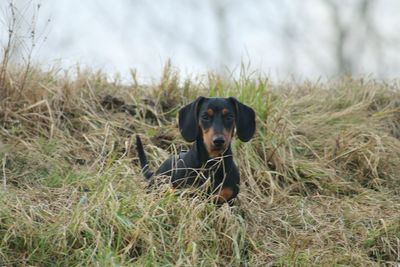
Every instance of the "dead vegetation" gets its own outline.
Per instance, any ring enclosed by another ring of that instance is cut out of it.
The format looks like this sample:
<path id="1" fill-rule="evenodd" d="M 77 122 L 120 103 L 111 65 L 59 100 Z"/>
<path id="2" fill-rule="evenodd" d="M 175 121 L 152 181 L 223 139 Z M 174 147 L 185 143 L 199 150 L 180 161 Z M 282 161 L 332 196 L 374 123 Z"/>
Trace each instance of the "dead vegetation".
<path id="1" fill-rule="evenodd" d="M 400 132 L 400 96 L 397 82 L 386 83 L 374 81 L 346 79 L 328 83 L 274 84 L 261 77 L 243 75 L 237 80 L 228 80 L 212 75 L 200 83 L 180 80 L 177 72 L 168 65 L 159 84 L 147 86 L 136 83 L 125 85 L 108 81 L 104 74 L 77 70 L 73 78 L 56 70 L 43 71 L 30 68 L 23 91 L 19 91 L 19 68 L 7 68 L 1 82 L 0 121 L 1 188 L 0 195 L 0 261 L 2 265 L 98 265 L 266 266 L 270 266 L 397 265 L 400 260 L 399 212 L 400 206 Z M 176 115 L 179 107 L 198 96 L 234 96 L 253 107 L 257 113 L 257 135 L 251 142 L 245 144 L 235 139 L 233 146 L 236 161 L 242 174 L 242 187 L 239 201 L 234 208 L 217 208 L 205 201 L 174 194 L 165 187 L 156 192 L 147 193 L 138 167 L 132 140 L 136 133 L 141 134 L 153 166 L 160 164 L 168 155 L 190 145 L 183 142 L 176 125 Z"/>

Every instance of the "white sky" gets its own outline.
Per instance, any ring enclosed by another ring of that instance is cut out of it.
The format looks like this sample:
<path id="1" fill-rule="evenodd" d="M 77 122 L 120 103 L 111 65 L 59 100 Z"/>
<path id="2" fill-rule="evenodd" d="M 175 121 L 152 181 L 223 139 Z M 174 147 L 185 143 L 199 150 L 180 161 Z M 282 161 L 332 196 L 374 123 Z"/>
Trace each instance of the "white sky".
<path id="1" fill-rule="evenodd" d="M 130 68 L 137 69 L 140 80 L 156 78 L 160 75 L 162 67 L 168 59 L 185 75 L 203 73 L 212 70 L 221 70 L 223 65 L 232 70 L 237 68 L 242 61 L 251 63 L 252 69 L 258 69 L 269 74 L 274 78 L 284 79 L 292 75 L 298 78 L 329 78 L 335 75 L 333 70 L 336 60 L 334 53 L 336 36 L 332 22 L 331 10 L 327 6 L 325 0 L 284 0 L 280 1 L 264 0 L 241 1 L 237 0 L 173 0 L 155 1 L 133 0 L 52 0 L 15 0 L 14 2 L 27 18 L 23 28 L 27 28 L 33 8 L 36 3 L 42 3 L 38 16 L 37 33 L 48 38 L 40 43 L 34 57 L 34 61 L 50 65 L 58 63 L 67 68 L 76 64 L 104 70 L 109 73 L 119 72 L 126 76 Z M 373 0 L 372 22 L 378 27 L 378 32 L 383 41 L 379 43 L 379 54 L 374 43 L 368 40 L 368 31 L 364 36 L 363 29 L 359 25 L 354 9 L 361 0 L 336 0 L 340 4 L 343 21 L 350 32 L 350 40 L 345 49 L 350 56 L 357 55 L 362 43 L 366 43 L 366 51 L 357 58 L 353 59 L 357 64 L 355 74 L 371 74 L 384 78 L 396 77 L 400 62 L 399 40 L 400 24 L 400 0 Z M 216 3 L 226 6 L 227 49 L 221 51 L 220 45 L 221 34 L 218 30 L 215 12 Z M 1 43 L 4 43 L 7 30 L 7 0 L 1 0 Z M 285 29 L 293 34 L 293 39 L 284 38 Z"/>

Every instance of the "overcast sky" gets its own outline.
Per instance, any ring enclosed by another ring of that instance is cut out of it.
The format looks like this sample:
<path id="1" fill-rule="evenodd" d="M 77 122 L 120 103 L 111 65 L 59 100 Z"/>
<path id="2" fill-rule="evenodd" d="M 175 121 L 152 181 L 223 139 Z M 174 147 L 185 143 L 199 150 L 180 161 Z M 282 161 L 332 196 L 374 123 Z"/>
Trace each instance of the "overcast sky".
<path id="1" fill-rule="evenodd" d="M 400 29 L 400 0 L 307 0 L 303 1 L 293 0 L 274 1 L 270 0 L 206 0 L 202 1 L 186 0 L 145 1 L 141 0 L 48 0 L 36 1 L 17 0 L 13 3 L 18 7 L 18 14 L 26 17 L 20 24 L 21 32 L 28 32 L 33 13 L 37 14 L 36 39 L 38 44 L 35 49 L 34 60 L 46 65 L 59 64 L 67 68 L 76 64 L 104 70 L 110 73 L 121 72 L 125 77 L 130 69 L 136 69 L 142 81 L 160 76 L 162 67 L 168 59 L 185 75 L 237 69 L 241 62 L 251 63 L 252 68 L 269 74 L 272 78 L 285 79 L 291 76 L 302 79 L 332 78 L 347 72 L 383 78 L 396 78 L 400 65 L 399 37 Z M 5 43 L 10 13 L 6 0 L 1 0 L 1 44 Z M 34 6 L 41 4 L 40 10 L 36 12 Z M 30 36 L 25 33 L 20 36 Z"/>

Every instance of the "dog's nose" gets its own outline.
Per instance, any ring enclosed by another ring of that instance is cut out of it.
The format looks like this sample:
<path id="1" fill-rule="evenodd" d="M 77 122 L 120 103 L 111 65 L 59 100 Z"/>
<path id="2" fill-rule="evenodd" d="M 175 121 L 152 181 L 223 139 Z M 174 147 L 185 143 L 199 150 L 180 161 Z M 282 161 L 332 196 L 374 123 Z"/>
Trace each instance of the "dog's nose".
<path id="1" fill-rule="evenodd" d="M 222 136 L 216 136 L 214 137 L 213 138 L 213 144 L 217 147 L 222 147 L 224 145 L 225 141 L 224 137 Z"/>

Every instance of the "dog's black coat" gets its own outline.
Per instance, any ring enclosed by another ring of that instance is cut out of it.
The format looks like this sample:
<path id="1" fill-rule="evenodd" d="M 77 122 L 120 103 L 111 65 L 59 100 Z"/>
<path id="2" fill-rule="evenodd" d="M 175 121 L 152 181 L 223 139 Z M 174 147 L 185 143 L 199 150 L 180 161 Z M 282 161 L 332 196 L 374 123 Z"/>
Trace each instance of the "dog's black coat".
<path id="1" fill-rule="evenodd" d="M 214 194 L 221 197 L 218 202 L 226 201 L 230 203 L 239 194 L 240 177 L 239 172 L 234 162 L 230 144 L 231 138 L 236 127 L 236 132 L 239 139 L 245 142 L 249 141 L 252 137 L 255 131 L 255 113 L 251 108 L 241 103 L 234 98 L 211 98 L 199 97 L 194 101 L 181 109 L 179 113 L 179 128 L 182 135 L 186 141 L 194 142 L 190 150 L 171 157 L 161 164 L 161 165 L 154 175 L 156 176 L 165 175 L 170 177 L 173 188 L 179 188 L 191 186 L 199 187 L 206 183 L 210 185 L 207 189 L 207 194 Z M 152 183 L 153 173 L 149 171 L 148 165 L 140 138 L 137 136 L 137 147 L 139 158 L 144 176 Z M 224 145 L 218 144 L 218 139 Z M 215 150 L 218 156 L 215 156 Z"/>

